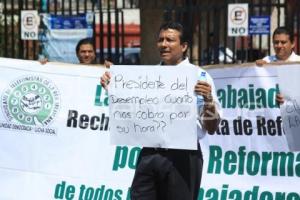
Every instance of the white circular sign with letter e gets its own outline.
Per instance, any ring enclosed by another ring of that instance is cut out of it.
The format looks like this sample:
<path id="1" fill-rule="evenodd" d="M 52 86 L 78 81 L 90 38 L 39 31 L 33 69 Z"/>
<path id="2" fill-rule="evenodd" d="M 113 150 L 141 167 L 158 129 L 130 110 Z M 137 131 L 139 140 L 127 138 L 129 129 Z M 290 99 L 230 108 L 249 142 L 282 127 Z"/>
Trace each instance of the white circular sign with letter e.
<path id="1" fill-rule="evenodd" d="M 247 36 L 248 34 L 248 4 L 229 4 L 228 7 L 228 36 Z"/>
<path id="2" fill-rule="evenodd" d="M 39 19 L 38 12 L 35 10 L 22 10 L 21 13 L 22 24 L 21 25 L 21 39 L 24 40 L 38 40 L 38 33 Z"/>

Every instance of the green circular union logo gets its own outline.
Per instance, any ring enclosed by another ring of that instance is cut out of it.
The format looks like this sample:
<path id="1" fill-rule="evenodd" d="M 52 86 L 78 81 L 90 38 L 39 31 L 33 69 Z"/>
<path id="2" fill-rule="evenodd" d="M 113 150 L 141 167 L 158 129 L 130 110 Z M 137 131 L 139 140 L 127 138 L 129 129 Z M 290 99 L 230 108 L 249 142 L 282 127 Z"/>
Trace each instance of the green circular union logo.
<path id="1" fill-rule="evenodd" d="M 57 88 L 50 80 L 40 76 L 29 76 L 25 77 L 22 77 L 10 83 L 9 88 L 7 88 L 2 97 L 2 105 L 4 112 L 9 122 L 14 120 L 24 125 L 28 125 L 43 126 L 50 124 L 53 120 L 59 109 L 60 97 Z"/>

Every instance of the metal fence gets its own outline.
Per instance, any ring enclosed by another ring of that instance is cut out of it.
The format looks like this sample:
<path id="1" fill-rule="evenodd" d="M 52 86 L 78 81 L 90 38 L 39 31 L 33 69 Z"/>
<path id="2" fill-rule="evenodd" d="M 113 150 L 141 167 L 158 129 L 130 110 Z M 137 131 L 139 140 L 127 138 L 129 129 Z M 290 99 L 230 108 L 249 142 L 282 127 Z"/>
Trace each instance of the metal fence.
<path id="1" fill-rule="evenodd" d="M 97 55 L 98 62 L 103 63 L 104 58 L 112 59 L 114 55 L 117 57 L 124 56 L 124 16 L 123 9 L 127 9 L 138 8 L 138 0 L 23 0 L 0 0 L 0 57 L 17 58 L 34 60 L 38 59 L 39 52 L 41 51 L 41 44 L 39 40 L 32 41 L 25 40 L 21 40 L 21 10 L 38 10 L 39 14 L 44 13 L 66 16 L 70 16 L 88 12 L 93 12 L 95 17 L 93 22 L 95 45 L 97 48 L 98 57 Z M 112 44 L 114 44 L 114 52 L 112 52 Z M 95 19 L 99 20 L 96 27 Z M 104 22 L 104 18 L 108 21 Z M 106 47 L 104 51 L 104 43 Z"/>
<path id="2" fill-rule="evenodd" d="M 262 35 L 242 37 L 228 37 L 227 32 L 227 7 L 229 3 L 249 3 L 249 15 L 253 16 L 272 15 L 275 22 L 276 26 L 283 25 L 291 27 L 295 31 L 296 52 L 300 53 L 300 0 L 188 0 L 165 0 L 164 7 L 159 8 L 165 11 L 164 20 L 168 20 L 172 19 L 182 22 L 188 30 L 191 44 L 189 51 L 192 62 L 199 64 L 235 63 L 240 62 L 251 62 L 271 52 L 272 48 L 271 35 Z M 0 0 L 0 56 L 14 58 L 37 59 L 41 47 L 39 41 L 24 41 L 20 39 L 20 20 L 21 10 L 27 10 L 36 9 L 40 13 L 49 13 L 57 15 L 75 15 L 90 11 L 95 14 L 94 23 L 94 31 L 95 45 L 97 48 L 97 61 L 102 63 L 106 55 L 111 61 L 115 57 L 120 57 L 124 60 L 124 31 L 124 14 L 123 9 L 128 8 L 138 8 L 141 0 L 31 0 Z M 158 7 L 162 4 L 160 0 L 153 0 Z M 98 18 L 97 27 L 95 22 Z M 105 23 L 104 18 L 108 20 Z"/>
<path id="3" fill-rule="evenodd" d="M 219 1 L 216 3 L 208 3 L 208 1 L 186 0 L 188 1 L 171 1 L 165 10 L 165 20 L 174 20 L 179 21 L 184 24 L 188 30 L 190 43 L 192 44 L 189 51 L 192 62 L 203 65 L 225 63 L 230 63 L 251 62 L 264 56 L 271 53 L 272 49 L 272 35 L 253 35 L 245 37 L 229 37 L 227 34 L 227 7 L 229 3 L 248 3 L 249 11 L 249 16 L 272 16 L 273 29 L 278 26 L 287 26 L 294 30 L 296 45 L 295 52 L 300 53 L 299 27 L 300 29 L 300 5 L 299 1 L 269 0 L 234 0 Z"/>

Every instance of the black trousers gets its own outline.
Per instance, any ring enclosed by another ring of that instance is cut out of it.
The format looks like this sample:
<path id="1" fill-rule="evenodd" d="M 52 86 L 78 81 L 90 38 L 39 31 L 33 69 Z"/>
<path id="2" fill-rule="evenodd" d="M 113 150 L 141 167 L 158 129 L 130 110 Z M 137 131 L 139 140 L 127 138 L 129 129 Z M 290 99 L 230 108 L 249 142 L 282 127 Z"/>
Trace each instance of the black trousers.
<path id="1" fill-rule="evenodd" d="M 135 173 L 131 188 L 131 200 L 197 200 L 197 198 L 200 186 L 202 173 L 203 161 L 202 153 L 199 145 L 197 150 L 162 149 L 160 148 L 143 148 L 141 151 L 139 156 Z"/>

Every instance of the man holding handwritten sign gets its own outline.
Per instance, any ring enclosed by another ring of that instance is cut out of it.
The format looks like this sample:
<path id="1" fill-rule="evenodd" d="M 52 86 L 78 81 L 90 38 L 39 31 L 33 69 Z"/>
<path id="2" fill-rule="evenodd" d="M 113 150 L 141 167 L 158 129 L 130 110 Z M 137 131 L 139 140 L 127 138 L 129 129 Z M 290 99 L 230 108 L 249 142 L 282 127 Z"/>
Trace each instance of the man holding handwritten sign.
<path id="1" fill-rule="evenodd" d="M 170 22 L 161 26 L 158 37 L 157 46 L 162 60 L 161 65 L 166 65 L 165 70 L 158 66 L 153 66 L 150 72 L 149 67 L 131 68 L 131 76 L 128 72 L 130 67 L 123 70 L 112 67 L 112 72 L 106 72 L 101 78 L 102 87 L 107 88 L 109 81 L 113 83 L 109 86 L 110 102 L 114 104 L 109 116 L 119 120 L 119 128 L 116 123 L 112 125 L 116 134 L 123 138 L 132 135 L 130 144 L 139 144 L 133 140 L 143 141 L 144 147 L 140 153 L 131 190 L 131 200 L 196 200 L 200 186 L 203 161 L 201 150 L 196 134 L 192 134 L 197 122 L 197 131 L 198 137 L 208 132 L 213 132 L 217 129 L 219 122 L 218 103 L 212 78 L 202 68 L 197 68 L 190 63 L 186 55 L 188 47 L 188 42 L 183 27 L 178 23 Z M 205 81 L 198 79 L 201 75 L 205 77 Z M 173 131 L 177 135 L 170 140 Z M 150 142 L 146 141 L 143 137 L 150 138 Z"/>

